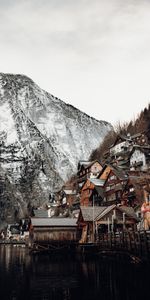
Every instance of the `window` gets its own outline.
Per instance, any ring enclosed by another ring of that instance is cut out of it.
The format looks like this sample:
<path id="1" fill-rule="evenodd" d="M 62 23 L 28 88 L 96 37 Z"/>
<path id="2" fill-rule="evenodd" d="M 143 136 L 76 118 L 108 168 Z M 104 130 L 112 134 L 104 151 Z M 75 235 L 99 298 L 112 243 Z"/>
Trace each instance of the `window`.
<path id="1" fill-rule="evenodd" d="M 107 186 L 106 189 L 106 191 L 109 191 L 110 190 L 110 186 Z"/>
<path id="2" fill-rule="evenodd" d="M 114 201 L 116 198 L 115 194 L 112 194 L 107 197 L 107 201 Z"/>
<path id="3" fill-rule="evenodd" d="M 115 177 L 117 176 L 113 175 L 111 177 L 110 175 L 110 180 L 113 180 L 117 178 Z"/>
<path id="4" fill-rule="evenodd" d="M 132 188 L 131 186 L 129 189 L 130 192 L 133 192 L 134 190 L 133 186 Z"/>

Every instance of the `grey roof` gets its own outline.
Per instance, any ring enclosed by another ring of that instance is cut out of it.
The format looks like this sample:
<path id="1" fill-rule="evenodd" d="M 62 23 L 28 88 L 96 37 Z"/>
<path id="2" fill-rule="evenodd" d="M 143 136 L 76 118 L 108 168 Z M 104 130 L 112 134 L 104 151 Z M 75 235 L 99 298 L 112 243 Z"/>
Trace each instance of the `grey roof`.
<path id="1" fill-rule="evenodd" d="M 93 216 L 95 221 L 95 219 L 96 219 L 98 215 L 102 213 L 106 208 L 107 207 L 86 207 L 82 206 L 80 207 L 84 222 L 85 221 L 93 221 Z"/>
<path id="2" fill-rule="evenodd" d="M 134 207 L 129 207 L 121 205 L 122 206 L 117 206 L 117 207 L 120 211 L 125 213 L 128 217 L 131 217 L 137 220 L 138 222 L 139 220 L 139 219 L 136 214 L 133 208 Z"/>
<path id="3" fill-rule="evenodd" d="M 48 210 L 39 209 L 35 209 L 34 212 L 34 216 L 37 218 L 44 218 L 48 217 Z"/>
<path id="4" fill-rule="evenodd" d="M 121 211 L 121 212 L 126 214 L 126 216 L 130 217 L 136 220 L 137 221 L 139 221 L 139 219 L 136 214 L 133 208 L 131 207 L 129 207 L 121 205 L 117 205 L 113 204 L 114 205 L 109 206 L 103 211 L 102 212 L 102 213 L 98 215 L 96 219 L 97 221 L 104 217 L 106 215 L 112 210 L 115 208 Z"/>
<path id="5" fill-rule="evenodd" d="M 107 214 L 113 209 L 117 206 L 114 204 L 106 207 L 105 206 L 105 210 L 104 210 L 97 216 L 96 220 L 98 220 L 105 216 Z"/>
<path id="6" fill-rule="evenodd" d="M 128 178 L 128 176 L 126 172 L 122 170 L 121 170 L 118 168 L 114 166 L 111 166 L 111 168 L 113 172 L 116 176 L 118 178 L 123 180 L 127 180 Z"/>
<path id="7" fill-rule="evenodd" d="M 96 186 L 104 186 L 105 180 L 96 178 L 89 178 L 90 182 L 94 184 Z"/>
<path id="8" fill-rule="evenodd" d="M 37 218 L 33 217 L 35 218 L 31 218 L 31 222 L 33 226 L 42 227 L 54 227 L 52 226 L 58 227 L 56 226 L 60 227 L 65 226 L 66 228 L 66 226 L 70 227 L 74 226 L 73 227 L 77 226 L 76 221 L 78 221 L 74 218 Z"/>
<path id="9" fill-rule="evenodd" d="M 80 169 L 82 166 L 86 167 L 92 162 L 90 161 L 79 161 L 78 166 Z"/>
<path id="10" fill-rule="evenodd" d="M 99 186 L 95 186 L 95 189 L 100 197 L 103 198 L 104 196 L 104 189 Z"/>
<path id="11" fill-rule="evenodd" d="M 79 161 L 78 168 L 78 169 L 82 167 L 83 165 L 84 168 L 88 168 L 92 166 L 95 162 L 98 162 L 101 166 L 101 162 L 98 160 L 95 160 L 91 161 Z"/>

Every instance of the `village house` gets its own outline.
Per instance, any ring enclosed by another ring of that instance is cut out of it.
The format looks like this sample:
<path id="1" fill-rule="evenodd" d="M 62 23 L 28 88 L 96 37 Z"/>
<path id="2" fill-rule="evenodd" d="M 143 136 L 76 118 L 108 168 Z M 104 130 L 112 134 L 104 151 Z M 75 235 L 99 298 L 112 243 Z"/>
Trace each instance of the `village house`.
<path id="1" fill-rule="evenodd" d="M 80 203 L 81 206 L 100 206 L 103 200 L 104 195 L 103 190 L 103 188 L 105 181 L 106 180 L 94 178 L 91 178 L 86 180 L 81 190 Z"/>
<path id="2" fill-rule="evenodd" d="M 31 217 L 31 222 L 29 232 L 30 243 L 30 247 L 34 250 L 34 249 L 41 250 L 45 249 L 45 250 L 54 245 L 65 245 L 77 242 L 78 238 L 77 233 L 77 223 L 76 225 L 77 220 L 73 218 L 58 218 L 60 217 L 54 218 L 37 218 L 33 217 L 32 219 Z"/>
<path id="3" fill-rule="evenodd" d="M 72 206 L 76 201 L 77 197 L 77 193 L 76 189 L 72 188 L 72 186 L 64 186 L 62 189 L 62 197 L 61 201 L 62 205 L 68 204 L 66 205 Z"/>
<path id="4" fill-rule="evenodd" d="M 78 166 L 78 173 L 77 171 L 78 181 L 79 187 L 83 187 L 82 186 L 86 180 L 86 179 L 91 178 L 97 178 L 97 177 L 101 171 L 102 169 L 103 168 L 101 163 L 97 160 L 93 161 L 79 161 Z"/>
<path id="5" fill-rule="evenodd" d="M 113 232 L 127 230 L 136 230 L 137 228 L 137 224 L 140 220 L 137 216 L 132 207 L 129 207 L 119 204 L 115 205 L 112 205 L 107 207 L 101 214 L 97 216 L 95 220 L 96 224 L 95 226 L 100 235 L 101 232 Z"/>
<path id="6" fill-rule="evenodd" d="M 130 134 L 127 134 L 127 136 L 122 135 L 118 135 L 114 143 L 110 148 L 110 156 L 118 156 L 122 153 L 124 153 L 128 151 L 130 152 L 135 145 L 142 146 L 148 146 L 148 139 L 145 133 L 143 132 L 131 136 Z"/>
<path id="7" fill-rule="evenodd" d="M 150 175 L 143 172 L 130 172 L 128 178 L 128 179 L 123 192 L 122 195 L 122 202 L 126 205 L 130 206 L 135 207 L 140 205 L 141 206 L 143 202 L 148 201 L 149 199 L 149 195 L 148 191 L 150 188 Z"/>
<path id="8" fill-rule="evenodd" d="M 79 243 L 88 243 L 93 242 L 98 239 L 100 235 L 104 233 L 115 232 L 119 232 L 125 230 L 135 230 L 137 225 L 140 220 L 139 219 L 135 213 L 133 208 L 132 207 L 128 207 L 121 205 L 109 205 L 111 206 L 101 207 L 80 207 L 80 211 L 79 216 L 77 221 L 78 227 L 81 231 L 81 237 Z"/>
<path id="9" fill-rule="evenodd" d="M 130 135 L 126 136 L 120 135 L 118 135 L 114 143 L 110 148 L 110 155 L 113 156 L 111 155 L 116 155 L 122 152 L 123 152 L 127 151 L 132 144 L 132 139 L 131 141 Z"/>
<path id="10" fill-rule="evenodd" d="M 106 205 L 106 206 L 114 204 L 121 203 L 121 199 L 122 193 L 126 184 L 128 177 L 128 175 L 124 172 L 112 166 L 108 166 L 109 172 L 105 181 L 104 188 L 104 196 L 103 200 L 102 205 Z M 100 179 L 103 178 L 103 174 L 101 174 Z M 107 169 L 106 167 L 105 171 L 106 173 L 106 169 Z"/>
<path id="11" fill-rule="evenodd" d="M 81 237 L 79 243 L 87 243 L 94 242 L 95 236 L 95 221 L 96 217 L 102 213 L 105 209 L 105 207 L 89 207 L 81 206 L 80 209 L 79 217 L 78 218 L 77 223 L 79 230 L 81 233 Z"/>
<path id="12" fill-rule="evenodd" d="M 146 147 L 134 146 L 130 156 L 130 169 L 133 170 L 139 170 L 144 171 L 148 170 L 149 167 L 150 169 L 150 147 Z"/>

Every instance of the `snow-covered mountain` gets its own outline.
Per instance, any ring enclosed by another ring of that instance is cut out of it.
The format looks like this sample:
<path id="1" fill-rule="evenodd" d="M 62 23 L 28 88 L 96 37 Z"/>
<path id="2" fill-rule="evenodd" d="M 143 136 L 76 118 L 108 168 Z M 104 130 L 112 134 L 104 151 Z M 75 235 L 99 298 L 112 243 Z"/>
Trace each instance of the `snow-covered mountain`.
<path id="1" fill-rule="evenodd" d="M 69 105 L 38 87 L 31 79 L 26 76 L 0 73 L 0 203 L 1 211 L 0 218 L 5 219 L 7 214 L 7 220 L 11 216 L 15 214 L 23 215 L 27 207 L 34 203 L 41 203 L 48 199 L 49 192 L 58 190 L 61 186 L 76 170 L 77 164 L 79 160 L 88 158 L 92 150 L 96 148 L 108 132 L 113 127 L 105 121 L 97 121 L 74 107 Z"/>

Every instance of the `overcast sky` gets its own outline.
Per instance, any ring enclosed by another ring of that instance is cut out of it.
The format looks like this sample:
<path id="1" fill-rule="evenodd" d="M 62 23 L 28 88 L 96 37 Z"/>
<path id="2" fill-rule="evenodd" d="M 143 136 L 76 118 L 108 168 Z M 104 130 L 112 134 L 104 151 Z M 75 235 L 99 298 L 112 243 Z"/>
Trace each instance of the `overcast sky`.
<path id="1" fill-rule="evenodd" d="M 24 74 L 32 78 L 39 86 L 68 103 L 73 105 L 95 118 L 109 121 L 114 124 L 119 120 L 122 122 L 127 121 L 136 116 L 150 101 L 150 0 L 0 0 L 0 71 L 3 72 Z"/>

